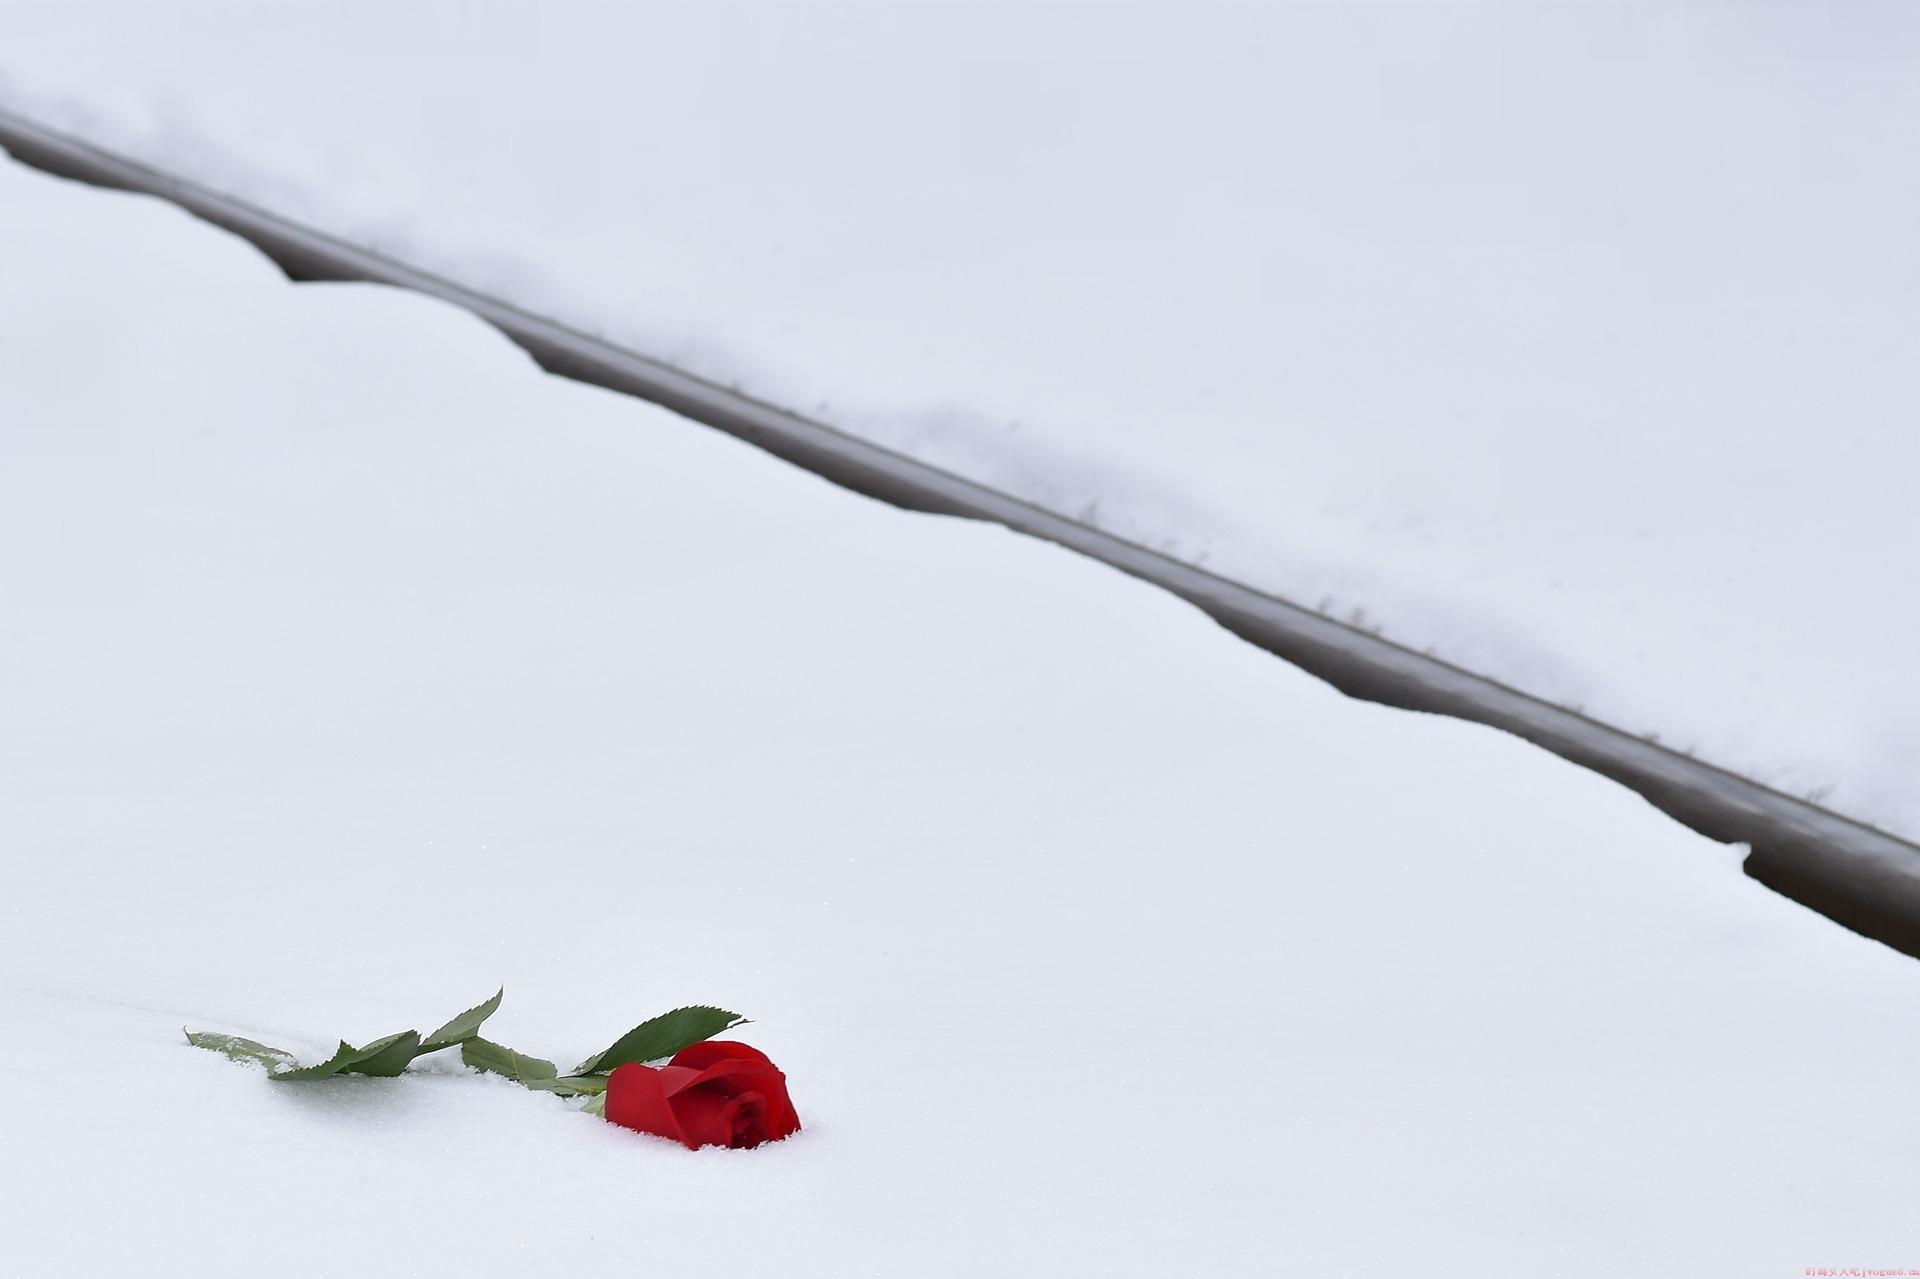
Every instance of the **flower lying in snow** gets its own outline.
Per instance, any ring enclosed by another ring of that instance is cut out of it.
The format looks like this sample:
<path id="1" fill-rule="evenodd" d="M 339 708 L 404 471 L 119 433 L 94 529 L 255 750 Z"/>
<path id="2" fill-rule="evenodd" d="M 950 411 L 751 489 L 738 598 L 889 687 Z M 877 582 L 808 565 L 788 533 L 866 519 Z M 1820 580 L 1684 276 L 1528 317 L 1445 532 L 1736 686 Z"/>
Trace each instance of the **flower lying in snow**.
<path id="1" fill-rule="evenodd" d="M 635 1063 L 620 1066 L 610 1074 L 604 1116 L 615 1124 L 674 1140 L 694 1149 L 710 1145 L 745 1149 L 787 1137 L 800 1130 L 800 1122 L 788 1095 L 784 1075 L 765 1054 L 743 1043 L 709 1040 L 681 1050 L 662 1068 Z"/>
<path id="2" fill-rule="evenodd" d="M 344 1040 L 327 1060 L 303 1067 L 291 1053 L 240 1036 L 217 1032 L 186 1032 L 189 1044 L 263 1067 L 272 1081 L 293 1083 L 332 1080 L 344 1075 L 399 1076 L 420 1056 L 458 1047 L 462 1062 L 471 1069 L 504 1077 L 533 1090 L 588 1100 L 582 1109 L 620 1125 L 675 1140 L 692 1149 L 712 1145 L 746 1149 L 793 1135 L 801 1126 L 787 1092 L 785 1076 L 763 1053 L 742 1043 L 710 1040 L 710 1036 L 744 1023 L 739 1014 L 707 1005 L 681 1007 L 643 1022 L 564 1076 L 552 1061 L 526 1055 L 479 1035 L 504 998 L 504 990 L 424 1036 L 414 1030 L 401 1031 L 359 1048 Z"/>

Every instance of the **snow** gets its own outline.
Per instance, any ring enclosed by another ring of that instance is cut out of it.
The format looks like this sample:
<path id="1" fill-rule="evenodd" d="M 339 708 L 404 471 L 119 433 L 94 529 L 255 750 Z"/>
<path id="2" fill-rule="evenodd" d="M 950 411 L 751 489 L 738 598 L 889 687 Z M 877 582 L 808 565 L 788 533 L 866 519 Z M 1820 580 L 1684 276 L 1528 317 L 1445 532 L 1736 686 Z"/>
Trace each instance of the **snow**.
<path id="1" fill-rule="evenodd" d="M 1071 554 L 990 527 L 891 510 L 637 402 L 542 376 L 496 333 L 440 303 L 366 286 L 288 287 L 255 252 L 153 200 L 90 190 L 0 165 L 0 689 L 0 1194 L 14 1273 L 336 1273 L 347 1264 L 404 1273 L 796 1275 L 1403 1273 L 1764 1273 L 1919 1261 L 1911 1072 L 1920 968 L 1743 879 L 1737 860 L 1618 788 L 1492 730 L 1353 702 L 1235 639 L 1180 602 Z M 505 983 L 491 1035 L 522 1050 L 571 1060 L 673 1003 L 715 1001 L 756 1019 L 746 1035 L 787 1069 L 807 1130 L 761 1151 L 687 1153 L 434 1058 L 406 1078 L 283 1085 L 182 1042 L 181 1027 L 235 1031 L 304 1053 L 440 1022 Z"/>
<path id="2" fill-rule="evenodd" d="M 1912 536 L 1919 204 L 1912 121 L 1920 118 L 1920 18 L 1910 6 L 1389 5 L 1221 4 L 201 5 L 0 7 L 0 99 L 190 173 L 1144 540 L 1911 837 L 1920 834 L 1910 650 L 1920 613 L 1896 570 Z"/>

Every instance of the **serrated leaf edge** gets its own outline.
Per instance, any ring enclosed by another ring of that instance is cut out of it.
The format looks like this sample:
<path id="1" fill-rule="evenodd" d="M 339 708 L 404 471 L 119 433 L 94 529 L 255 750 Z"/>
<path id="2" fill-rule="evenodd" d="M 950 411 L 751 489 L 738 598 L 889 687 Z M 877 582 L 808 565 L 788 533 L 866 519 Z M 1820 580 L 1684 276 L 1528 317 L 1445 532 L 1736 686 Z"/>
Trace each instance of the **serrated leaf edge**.
<path id="1" fill-rule="evenodd" d="M 667 1059 L 685 1048 L 746 1024 L 750 1024 L 749 1020 L 734 1012 L 711 1005 L 690 1005 L 672 1009 L 641 1022 L 619 1037 L 606 1049 L 592 1056 L 575 1068 L 572 1074 L 578 1076 L 607 1073 L 621 1065 L 636 1061 L 649 1062 Z M 730 1020 L 715 1029 L 691 1039 L 667 1041 L 671 1046 L 664 1051 L 641 1057 L 619 1054 L 620 1060 L 608 1063 L 608 1059 L 615 1056 L 621 1045 L 649 1027 L 678 1013 L 703 1012 L 719 1014 Z"/>
<path id="2" fill-rule="evenodd" d="M 500 1006 L 504 996 L 504 986 L 493 997 L 459 1014 L 423 1038 L 419 1055 L 436 1052 L 477 1037 L 480 1029 Z M 462 1028 L 471 1019 L 470 1027 Z"/>

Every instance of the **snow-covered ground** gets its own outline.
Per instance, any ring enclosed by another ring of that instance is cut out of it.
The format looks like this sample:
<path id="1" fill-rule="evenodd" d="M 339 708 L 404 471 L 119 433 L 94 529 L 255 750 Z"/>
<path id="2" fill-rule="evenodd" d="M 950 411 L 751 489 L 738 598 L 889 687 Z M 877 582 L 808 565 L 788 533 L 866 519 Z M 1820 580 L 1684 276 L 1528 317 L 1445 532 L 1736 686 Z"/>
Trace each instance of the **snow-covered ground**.
<path id="1" fill-rule="evenodd" d="M 1744 880 L 1732 851 L 1689 834 L 1628 793 L 1492 730 L 1355 703 L 1227 635 L 1190 607 L 1092 563 L 992 527 L 896 512 L 633 401 L 544 377 L 494 332 L 442 304 L 358 285 L 292 289 L 253 251 L 155 201 L 80 188 L 0 164 L 0 1192 L 8 1273 L 728 1275 L 1795 1274 L 1816 1265 L 1920 1266 L 1912 1064 L 1920 1042 L 1920 967 Z M 182 1042 L 181 1027 L 234 1030 L 307 1052 L 440 1020 L 506 983 L 490 1034 L 569 1061 L 667 1004 L 716 1000 L 757 1019 L 748 1036 L 787 1067 L 807 1131 L 761 1151 L 688 1153 L 435 1058 L 420 1077 L 284 1086 Z"/>
<path id="2" fill-rule="evenodd" d="M 1899 567 L 1912 553 L 1920 326 L 1919 12 L 1912 5 L 1217 4 L 1178 4 L 0 5 L 0 99 L 849 426 L 1240 576 L 1910 836 L 1920 834 L 1920 738 L 1910 651 L 1920 612 Z"/>

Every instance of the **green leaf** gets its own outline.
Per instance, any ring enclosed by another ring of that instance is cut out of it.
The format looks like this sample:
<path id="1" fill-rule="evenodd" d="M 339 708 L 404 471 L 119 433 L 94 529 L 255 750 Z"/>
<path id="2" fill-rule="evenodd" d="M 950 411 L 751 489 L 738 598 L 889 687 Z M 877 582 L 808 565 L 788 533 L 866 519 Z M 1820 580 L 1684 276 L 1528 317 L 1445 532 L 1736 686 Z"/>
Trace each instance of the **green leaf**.
<path id="1" fill-rule="evenodd" d="M 420 1055 L 437 1051 L 474 1038 L 483 1024 L 500 1006 L 504 993 L 503 988 L 491 999 L 465 1011 L 425 1037 L 419 1048 Z"/>
<path id="2" fill-rule="evenodd" d="M 349 1063 L 341 1068 L 341 1072 L 376 1077 L 397 1077 L 420 1052 L 421 1041 L 417 1031 L 409 1030 L 379 1040 L 361 1049 Z"/>
<path id="3" fill-rule="evenodd" d="M 601 1075 L 589 1075 L 549 1079 L 529 1079 L 521 1080 L 524 1086 L 537 1091 L 545 1091 L 567 1096 L 599 1095 L 605 1093 L 609 1086 L 609 1077 Z"/>
<path id="4" fill-rule="evenodd" d="M 420 1040 L 416 1032 L 409 1030 L 377 1040 L 363 1048 L 357 1048 L 342 1040 L 334 1055 L 326 1061 L 309 1067 L 282 1072 L 274 1076 L 275 1080 L 301 1082 L 322 1079 L 341 1074 L 356 1074 L 380 1077 L 398 1076 L 418 1053 Z"/>
<path id="5" fill-rule="evenodd" d="M 676 1009 L 645 1022 L 631 1030 L 607 1049 L 584 1062 L 574 1071 L 576 1075 L 603 1073 L 628 1063 L 653 1061 L 669 1057 L 683 1049 L 745 1022 L 738 1014 L 706 1005 Z"/>
<path id="6" fill-rule="evenodd" d="M 223 1053 L 234 1061 L 251 1061 L 262 1065 L 271 1076 L 297 1068 L 297 1061 L 292 1054 L 242 1037 L 209 1032 L 196 1032 L 186 1031 L 186 1038 L 193 1046 Z"/>
<path id="7" fill-rule="evenodd" d="M 462 1060 L 470 1067 L 509 1078 L 530 1089 L 570 1096 L 592 1095 L 604 1092 L 608 1085 L 607 1077 L 598 1075 L 558 1078 L 555 1063 L 521 1054 L 498 1043 L 476 1037 L 462 1044 Z"/>
<path id="8" fill-rule="evenodd" d="M 522 1083 L 541 1080 L 552 1080 L 558 1075 L 557 1066 L 553 1062 L 521 1054 L 500 1044 L 476 1036 L 461 1043 L 461 1056 L 465 1065 L 484 1072 L 498 1074 Z"/>
<path id="9" fill-rule="evenodd" d="M 333 1056 L 324 1062 L 311 1066 L 278 1073 L 272 1077 L 278 1081 L 307 1081 L 329 1077 L 340 1073 L 360 1052 L 343 1039 Z"/>

